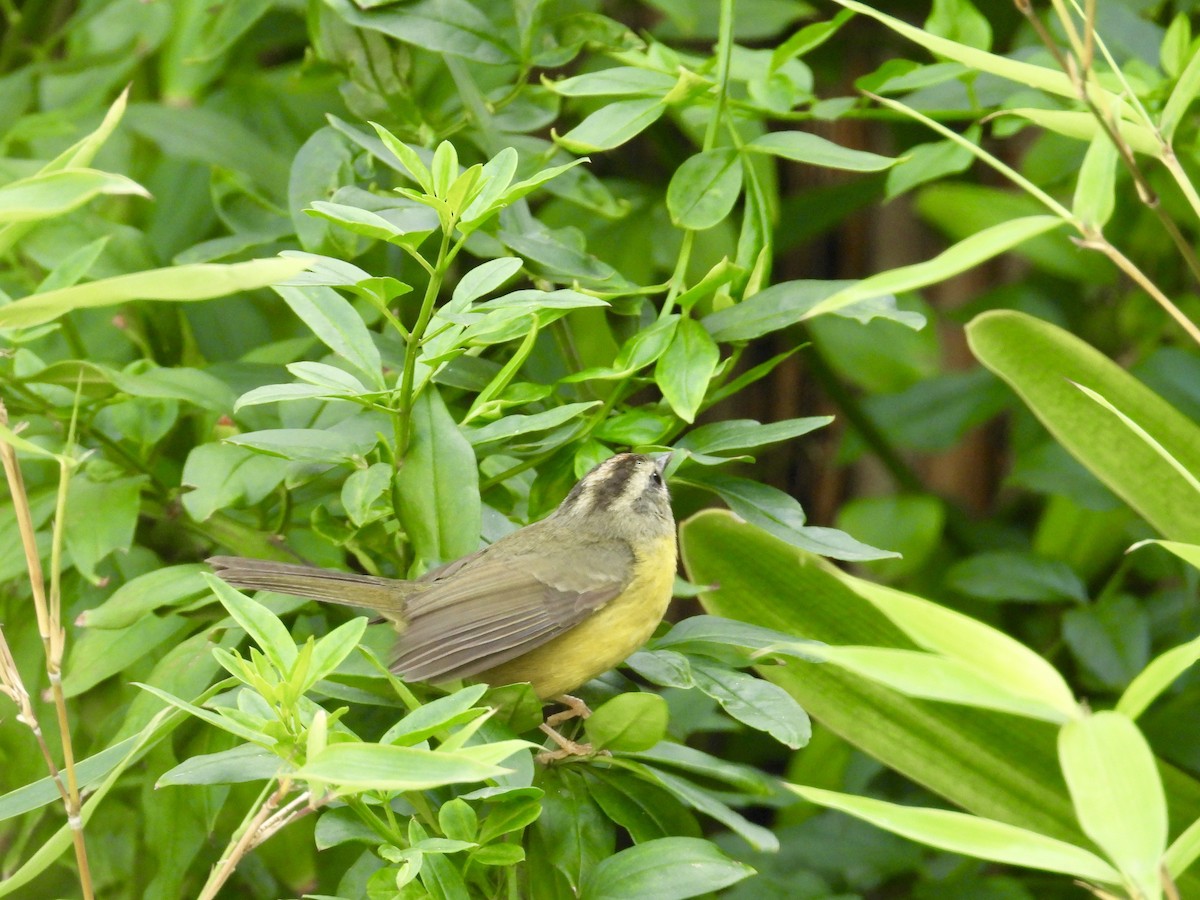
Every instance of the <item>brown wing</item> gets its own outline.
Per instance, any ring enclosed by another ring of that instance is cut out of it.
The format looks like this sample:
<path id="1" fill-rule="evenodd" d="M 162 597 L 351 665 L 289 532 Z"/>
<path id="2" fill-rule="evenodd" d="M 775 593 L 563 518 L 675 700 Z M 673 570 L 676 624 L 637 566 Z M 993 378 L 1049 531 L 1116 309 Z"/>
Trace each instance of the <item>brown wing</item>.
<path id="1" fill-rule="evenodd" d="M 515 552 L 510 545 L 504 553 L 491 553 L 492 547 L 436 572 L 426 587 L 409 595 L 406 607 L 407 627 L 399 638 L 393 670 L 414 681 L 468 677 L 515 658 L 575 626 L 620 593 L 631 581 L 633 557 L 628 545 L 617 540 L 590 544 L 585 554 L 532 548 L 526 553 Z"/>

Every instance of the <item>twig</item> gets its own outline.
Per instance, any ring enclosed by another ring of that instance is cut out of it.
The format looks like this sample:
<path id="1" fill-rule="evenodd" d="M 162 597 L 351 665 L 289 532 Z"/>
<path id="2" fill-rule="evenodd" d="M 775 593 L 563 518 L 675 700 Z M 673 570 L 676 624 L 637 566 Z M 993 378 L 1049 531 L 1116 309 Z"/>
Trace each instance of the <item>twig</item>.
<path id="1" fill-rule="evenodd" d="M 92 900 L 94 893 L 81 816 L 81 803 L 69 720 L 61 679 L 62 662 L 65 648 L 65 631 L 61 623 L 61 606 L 57 574 L 52 578 L 51 596 L 47 597 L 44 573 L 37 547 L 35 530 L 21 471 L 12 444 L 0 440 L 0 455 L 13 504 L 26 561 L 32 595 L 59 727 L 66 779 L 64 786 L 23 685 L 16 691 L 20 677 L 5 640 L 3 668 L 11 668 L 5 679 L 5 690 L 22 708 L 20 719 L 32 730 L 63 799 L 68 821 L 71 828 L 82 894 L 85 900 Z M 65 518 L 64 513 L 72 461 L 67 453 L 60 456 L 60 480 L 52 542 L 52 563 L 56 568 L 60 561 Z M 6 407 L 0 400 L 0 424 L 7 428 L 9 421 Z M 74 439 L 74 420 L 68 442 Z M 17 694 L 24 694 L 24 706 Z"/>

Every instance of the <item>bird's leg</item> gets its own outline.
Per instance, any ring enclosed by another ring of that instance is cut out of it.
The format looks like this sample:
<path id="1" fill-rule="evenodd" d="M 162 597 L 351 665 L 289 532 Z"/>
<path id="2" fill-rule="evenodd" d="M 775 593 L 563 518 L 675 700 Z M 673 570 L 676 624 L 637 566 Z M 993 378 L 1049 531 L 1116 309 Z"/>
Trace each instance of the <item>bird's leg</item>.
<path id="1" fill-rule="evenodd" d="M 568 694 L 562 694 L 555 698 L 555 702 L 568 708 L 550 716 L 546 720 L 546 724 L 552 728 L 575 717 L 586 719 L 591 715 L 591 711 L 583 700 Z"/>
<path id="2" fill-rule="evenodd" d="M 557 731 L 554 727 L 573 718 L 586 718 L 591 715 L 591 711 L 583 701 L 573 696 L 565 694 L 555 698 L 557 702 L 567 707 L 564 711 L 552 715 L 539 727 L 560 749 L 552 751 L 548 750 L 538 754 L 536 760 L 542 764 L 571 757 L 585 757 L 595 755 L 595 752 L 590 744 L 581 744 L 567 738 Z"/>

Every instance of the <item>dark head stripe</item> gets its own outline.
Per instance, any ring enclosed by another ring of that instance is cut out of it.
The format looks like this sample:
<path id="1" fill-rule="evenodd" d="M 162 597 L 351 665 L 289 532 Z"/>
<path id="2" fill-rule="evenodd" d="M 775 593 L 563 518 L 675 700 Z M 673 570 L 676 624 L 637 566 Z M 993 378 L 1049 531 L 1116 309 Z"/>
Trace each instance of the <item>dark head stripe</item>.
<path id="1" fill-rule="evenodd" d="M 641 464 L 641 457 L 631 454 L 624 454 L 612 458 L 604 463 L 601 471 L 595 473 L 600 477 L 595 480 L 592 509 L 609 509 L 624 495 L 631 479 L 639 469 Z"/>

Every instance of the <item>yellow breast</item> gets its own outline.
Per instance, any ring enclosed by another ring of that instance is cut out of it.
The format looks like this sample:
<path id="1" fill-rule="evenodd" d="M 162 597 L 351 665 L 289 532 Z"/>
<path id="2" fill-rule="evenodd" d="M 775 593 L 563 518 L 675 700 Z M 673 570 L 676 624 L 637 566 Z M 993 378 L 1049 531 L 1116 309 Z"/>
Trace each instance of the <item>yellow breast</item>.
<path id="1" fill-rule="evenodd" d="M 481 674 L 479 679 L 494 685 L 529 681 L 540 698 L 548 699 L 570 692 L 592 678 L 616 666 L 645 644 L 664 615 L 671 598 L 676 564 L 676 544 L 673 532 L 635 556 L 633 580 L 625 590 L 579 625 L 524 655 Z"/>

